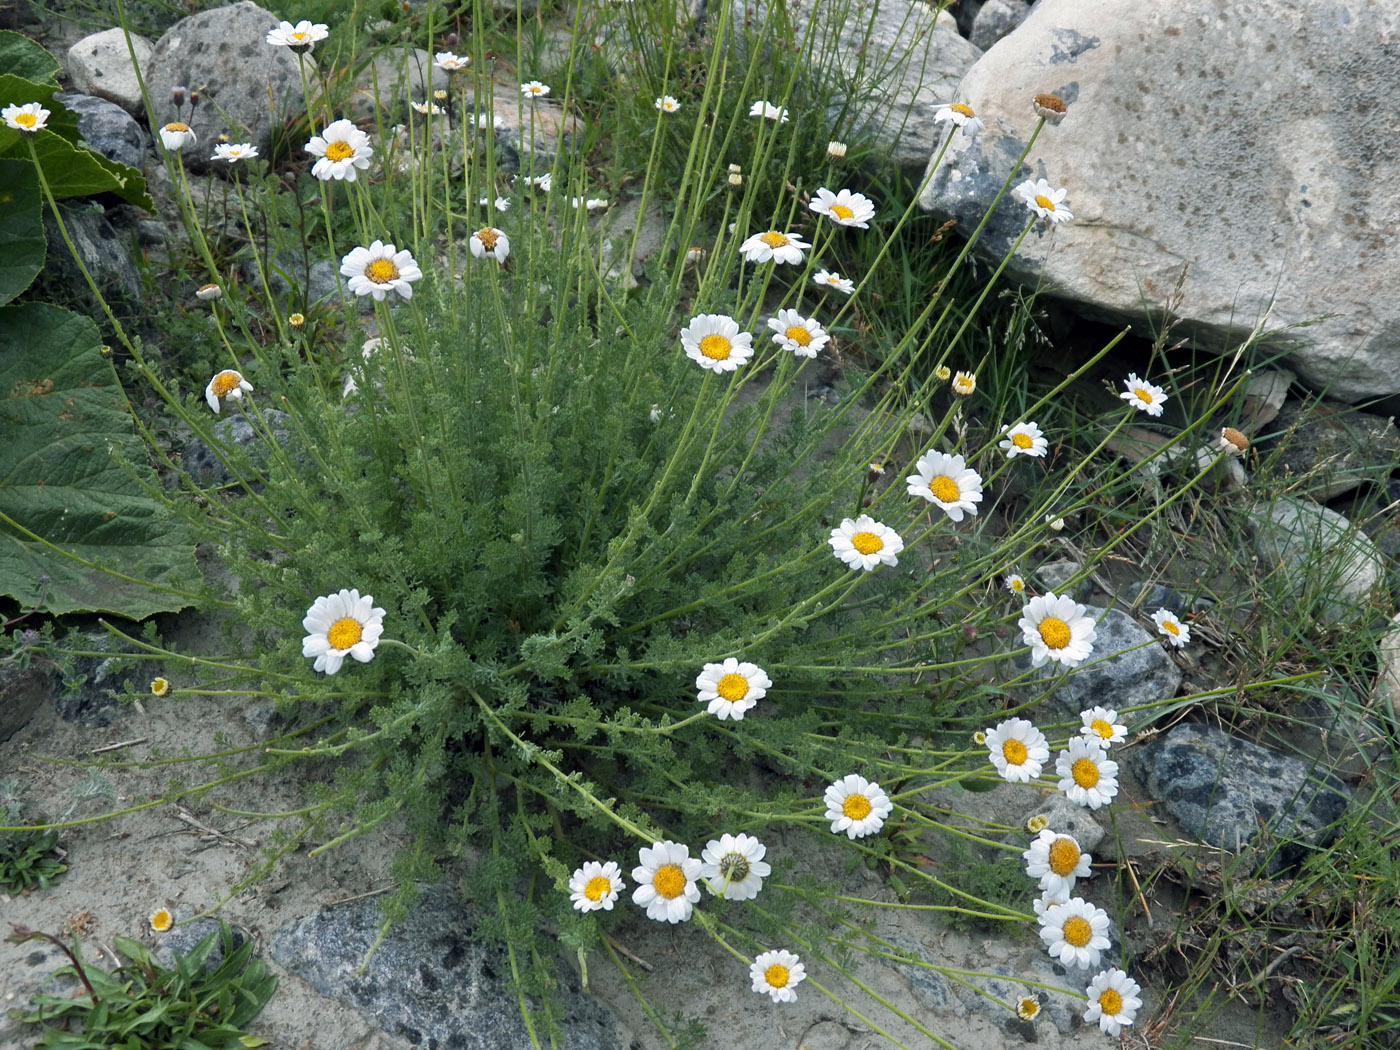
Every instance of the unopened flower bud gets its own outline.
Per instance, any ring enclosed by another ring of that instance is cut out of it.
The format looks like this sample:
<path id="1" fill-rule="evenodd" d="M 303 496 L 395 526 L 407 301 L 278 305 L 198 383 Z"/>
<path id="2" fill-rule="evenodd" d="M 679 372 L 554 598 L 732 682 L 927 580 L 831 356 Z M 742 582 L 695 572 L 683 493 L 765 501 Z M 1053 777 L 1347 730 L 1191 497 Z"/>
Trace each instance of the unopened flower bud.
<path id="1" fill-rule="evenodd" d="M 183 106 L 185 99 L 186 87 L 178 85 L 171 88 L 171 96 L 173 104 L 177 109 Z"/>
<path id="2" fill-rule="evenodd" d="M 847 144 L 840 141 L 833 140 L 828 143 L 827 151 L 829 158 L 838 160 L 845 158 L 847 151 Z"/>

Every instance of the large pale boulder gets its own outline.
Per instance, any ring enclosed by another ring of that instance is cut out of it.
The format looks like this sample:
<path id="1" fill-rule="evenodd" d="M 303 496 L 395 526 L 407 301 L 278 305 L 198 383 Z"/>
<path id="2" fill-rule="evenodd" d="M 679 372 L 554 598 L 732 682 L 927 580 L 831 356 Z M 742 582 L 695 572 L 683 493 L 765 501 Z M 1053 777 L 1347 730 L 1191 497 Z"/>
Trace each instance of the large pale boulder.
<path id="1" fill-rule="evenodd" d="M 1229 345 L 1264 319 L 1305 380 L 1344 401 L 1400 393 L 1400 197 L 1388 175 L 1400 154 L 1400 87 L 1393 42 L 1400 33 L 1400 5 L 1391 0 L 1355 0 L 1344 5 L 1311 0 L 1259 0 L 1229 5 L 1215 0 L 1041 0 L 1021 26 L 986 52 L 962 80 L 958 97 L 983 116 L 988 128 L 973 143 L 957 135 L 921 198 L 922 205 L 972 231 L 1036 127 L 1030 99 L 1037 93 L 1058 93 L 1070 106 L 1062 125 L 1044 127 L 1015 179 L 1043 177 L 1066 189 L 1075 220 L 1050 234 L 1032 232 L 1011 262 L 1010 275 L 1028 282 L 1044 279 L 1048 290 L 1111 320 L 1141 320 L 1167 300 L 1183 274 L 1180 333 L 1209 348 Z M 1029 213 L 1008 193 L 982 237 L 985 255 L 1001 258 L 1024 226 Z"/>
<path id="2" fill-rule="evenodd" d="M 183 150 L 182 161 L 194 171 L 206 169 L 216 136 L 225 133 L 235 142 L 250 141 L 267 155 L 273 129 L 305 110 L 302 78 L 297 56 L 289 48 L 266 43 L 267 31 L 277 26 L 281 19 L 249 0 L 204 11 L 180 20 L 159 39 L 148 67 L 143 67 L 157 120 L 161 124 L 179 119 L 188 123 L 197 136 L 196 144 Z M 188 103 L 177 117 L 169 92 L 177 85 L 199 93 L 201 99 L 191 118 Z M 314 52 L 303 55 L 308 82 L 317 83 Z"/>
<path id="3" fill-rule="evenodd" d="M 146 73 L 153 48 L 149 41 L 133 32 L 130 36 L 130 48 L 122 28 L 112 28 L 83 38 L 71 46 L 67 53 L 67 69 L 75 92 L 99 97 L 119 105 L 134 116 L 143 116 L 144 106 L 136 66 Z"/>

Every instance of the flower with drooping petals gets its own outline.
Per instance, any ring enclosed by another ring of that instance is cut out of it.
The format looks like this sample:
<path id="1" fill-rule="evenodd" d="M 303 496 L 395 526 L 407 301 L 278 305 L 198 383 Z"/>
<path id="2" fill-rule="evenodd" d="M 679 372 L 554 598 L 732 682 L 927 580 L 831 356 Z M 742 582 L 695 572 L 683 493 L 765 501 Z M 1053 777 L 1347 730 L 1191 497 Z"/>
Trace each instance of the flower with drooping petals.
<path id="1" fill-rule="evenodd" d="M 780 123 L 785 123 L 789 122 L 788 111 L 785 107 L 780 107 L 763 100 L 753 101 L 748 115 L 776 121 Z"/>
<path id="2" fill-rule="evenodd" d="M 214 376 L 206 387 L 205 400 L 216 415 L 220 412 L 221 399 L 226 398 L 241 399 L 244 393 L 253 391 L 252 385 L 236 370 L 228 369 L 219 372 Z"/>
<path id="3" fill-rule="evenodd" d="M 946 103 L 938 106 L 933 117 L 935 123 L 946 122 L 961 130 L 965 137 L 973 138 L 985 128 L 985 123 L 977 116 L 972 108 L 962 103 Z"/>
<path id="4" fill-rule="evenodd" d="M 507 235 L 500 229 L 487 227 L 474 231 L 469 240 L 469 249 L 475 258 L 491 258 L 504 265 L 510 251 L 510 244 Z"/>
<path id="5" fill-rule="evenodd" d="M 197 142 L 197 136 L 189 126 L 182 122 L 177 121 L 166 124 L 159 129 L 159 136 L 165 149 L 171 152 L 180 152 L 185 146 Z"/>

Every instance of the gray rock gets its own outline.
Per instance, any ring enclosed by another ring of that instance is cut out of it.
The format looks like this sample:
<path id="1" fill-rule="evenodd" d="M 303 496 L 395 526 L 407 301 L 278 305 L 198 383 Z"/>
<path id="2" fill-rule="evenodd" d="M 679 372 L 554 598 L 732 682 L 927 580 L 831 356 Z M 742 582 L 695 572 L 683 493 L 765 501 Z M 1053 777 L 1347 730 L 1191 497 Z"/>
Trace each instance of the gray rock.
<path id="1" fill-rule="evenodd" d="M 306 293 L 306 299 L 309 306 L 334 301 L 339 297 L 347 302 L 353 301 L 356 297 L 345 288 L 336 263 L 330 260 L 322 260 L 312 265 L 309 272 Z"/>
<path id="2" fill-rule="evenodd" d="M 1077 304 L 1094 317 L 1146 325 L 1184 275 L 1180 301 L 1172 305 L 1182 333 L 1203 348 L 1232 348 L 1259 323 L 1272 332 L 1271 351 L 1286 351 L 1305 380 L 1348 402 L 1400 392 L 1395 352 L 1400 342 L 1400 240 L 1400 197 L 1371 176 L 1400 160 L 1400 89 L 1391 42 L 1400 34 L 1400 7 L 1388 0 L 1362 0 L 1346 5 L 1267 0 L 1225 8 L 1216 0 L 1040 0 L 1020 27 L 968 70 L 959 96 L 988 120 L 987 130 L 972 143 L 958 135 L 921 196 L 921 205 L 971 230 L 1001 187 L 1038 121 L 1028 101 L 1037 93 L 1055 92 L 1070 105 L 1063 124 L 1043 129 L 1014 180 L 1042 177 L 1069 190 L 1066 203 L 1077 219 L 1053 235 L 1033 232 L 1010 260 L 1008 274 Z M 1028 221 L 1025 205 L 1008 193 L 987 226 L 978 250 L 1000 260 Z M 1298 85 L 1308 85 L 1306 111 L 1264 101 L 1287 96 Z"/>
<path id="3" fill-rule="evenodd" d="M 1072 836 L 1083 851 L 1091 853 L 1104 840 L 1105 834 L 1103 827 L 1093 818 L 1092 811 L 1081 805 L 1072 802 L 1062 794 L 1056 793 L 1045 800 L 1044 804 L 1027 816 L 1044 816 L 1048 821 L 1048 828 L 1058 833 Z M 1053 771 L 1053 762 L 1050 767 Z"/>
<path id="4" fill-rule="evenodd" d="M 1396 722 L 1400 724 L 1400 611 L 1392 619 L 1390 628 L 1377 644 L 1379 672 L 1373 687 L 1373 696 L 1384 705 L 1388 705 Z M 5 738 L 0 734 L 0 741 Z"/>
<path id="5" fill-rule="evenodd" d="M 1160 802 L 1185 830 L 1210 845 L 1236 852 L 1248 850 L 1256 862 L 1273 875 L 1299 864 L 1310 848 L 1326 847 L 1334 836 L 1333 827 L 1351 802 L 1351 792 L 1337 777 L 1309 762 L 1243 740 L 1212 726 L 1181 723 L 1154 741 L 1127 753 L 1135 764 L 1151 800 Z"/>
<path id="6" fill-rule="evenodd" d="M 27 725 L 33 715 L 52 693 L 52 683 L 50 675 L 37 667 L 22 668 L 12 665 L 0 667 L 0 743 L 5 742 Z"/>
<path id="7" fill-rule="evenodd" d="M 137 62 L 143 75 L 148 71 L 154 47 L 147 39 L 135 33 L 131 34 L 131 50 L 121 28 L 117 27 L 84 37 L 68 49 L 66 66 L 74 91 L 100 97 L 116 104 L 134 116 L 144 116 L 144 107 L 136 67 Z"/>
<path id="8" fill-rule="evenodd" d="M 411 101 L 426 102 L 435 88 L 447 88 L 449 75 L 434 65 L 433 55 L 420 48 L 401 47 L 381 50 L 356 79 L 355 88 L 350 100 L 350 117 L 355 120 L 399 118 Z"/>
<path id="9" fill-rule="evenodd" d="M 1075 713 L 1097 705 L 1119 710 L 1160 702 L 1175 696 L 1183 674 L 1155 637 L 1124 612 L 1116 609 L 1106 610 L 1086 605 L 1086 613 L 1096 620 L 1096 636 L 1090 661 L 1074 670 L 1055 691 L 1054 697 Z M 1052 663 L 1041 669 L 1044 676 L 1061 673 L 1059 666 Z M 1019 659 L 1028 663 L 1028 654 Z"/>
<path id="10" fill-rule="evenodd" d="M 60 202 L 65 226 L 79 257 L 105 298 L 112 302 L 135 301 L 140 295 L 140 278 L 129 253 L 126 241 L 116 230 L 101 207 L 93 203 Z M 54 280 L 70 289 L 79 289 L 86 295 L 87 285 L 81 271 L 67 250 L 60 231 L 51 214 L 46 211 L 44 215 L 45 231 L 50 247 L 46 263 L 45 277 Z"/>
<path id="11" fill-rule="evenodd" d="M 643 271 L 645 263 L 659 251 L 664 241 L 668 226 L 666 219 L 655 200 L 649 202 L 644 214 L 640 214 L 640 198 L 630 198 L 608 211 L 603 221 L 604 232 L 600 252 L 604 275 L 609 280 L 624 279 L 625 288 L 635 288 Z M 635 250 L 629 259 L 623 257 L 633 249 L 635 234 Z"/>
<path id="12" fill-rule="evenodd" d="M 510 966 L 502 951 L 484 946 L 453 892 L 444 887 L 427 887 L 405 921 L 390 928 L 363 971 L 359 970 L 379 934 L 382 917 L 374 900 L 363 900 L 311 914 L 280 929 L 271 940 L 271 958 L 326 996 L 338 999 L 361 1011 L 382 1029 L 429 1050 L 521 1050 L 531 1045 L 510 980 Z M 610 1013 L 595 999 L 581 993 L 571 972 L 563 970 L 552 993 L 563 1031 L 560 1045 L 575 1050 L 612 1050 L 625 1044 Z"/>
<path id="13" fill-rule="evenodd" d="M 235 480 L 235 475 L 221 454 L 198 438 L 191 438 L 181 456 L 181 466 L 198 485 L 213 486 L 232 484 Z M 224 445 L 249 450 L 255 464 L 266 463 L 265 454 L 261 450 L 262 438 L 251 422 L 240 414 L 220 420 L 214 427 L 214 438 Z M 273 409 L 264 409 L 261 414 L 278 445 L 285 445 L 290 436 L 290 417 L 287 413 Z"/>
<path id="14" fill-rule="evenodd" d="M 1247 511 L 1244 520 L 1252 532 L 1261 572 L 1277 583 L 1285 597 L 1293 603 L 1298 617 L 1320 616 L 1328 624 L 1368 621 L 1376 612 L 1384 590 L 1385 562 L 1371 540 L 1340 514 L 1308 501 L 1282 496 L 1272 502 L 1256 504 Z"/>
<path id="15" fill-rule="evenodd" d="M 84 141 L 95 151 L 110 160 L 136 168 L 141 168 L 151 149 L 151 138 L 125 109 L 114 103 L 89 94 L 57 93 L 53 99 L 78 115 L 78 130 Z"/>
<path id="16" fill-rule="evenodd" d="M 1083 563 L 1070 559 L 1058 559 L 1038 566 L 1035 573 L 1036 579 L 1044 586 L 1045 590 L 1061 594 L 1067 593 L 1068 581 L 1083 571 Z M 1092 589 L 1092 583 L 1087 579 L 1081 579 L 1073 589 L 1072 595 L 1081 601 Z"/>
<path id="17" fill-rule="evenodd" d="M 1123 592 L 1127 603 L 1148 613 L 1153 612 L 1160 608 L 1165 608 L 1181 616 L 1196 612 L 1205 612 L 1216 604 L 1210 599 L 1181 592 L 1161 584 L 1135 581 Z"/>
<path id="18" fill-rule="evenodd" d="M 1292 401 L 1282 407 L 1271 429 L 1283 432 L 1276 465 L 1303 482 L 1300 487 L 1289 489 L 1323 503 L 1366 483 L 1384 484 L 1388 477 L 1390 466 L 1400 454 L 1400 433 L 1393 419 L 1358 411 L 1346 406 L 1328 402 L 1301 403 Z"/>
<path id="19" fill-rule="evenodd" d="M 984 52 L 1018 27 L 1027 17 L 1030 8 L 1020 0 L 988 0 L 976 15 L 969 37 L 971 43 Z"/>
<path id="20" fill-rule="evenodd" d="M 215 970 L 224 960 L 223 945 L 217 935 L 220 928 L 219 920 L 205 917 L 173 928 L 161 936 L 154 953 L 157 963 L 169 969 L 175 968 L 175 954 L 186 955 L 201 941 L 212 934 L 215 938 L 213 946 L 206 958 L 203 967 L 204 972 Z M 232 944 L 235 951 L 246 941 L 247 935 L 237 927 L 231 925 Z"/>
<path id="21" fill-rule="evenodd" d="M 199 92 L 202 100 L 191 116 L 187 105 L 178 118 L 188 123 L 197 136 L 197 142 L 182 152 L 182 162 L 192 171 L 205 171 L 217 135 L 227 133 L 233 141 L 249 141 L 268 156 L 273 128 L 305 107 L 297 56 L 290 49 L 266 43 L 267 31 L 277 26 L 281 19 L 248 0 L 232 4 L 207 10 L 180 20 L 158 40 L 152 58 L 146 83 L 153 99 L 156 117 L 162 124 L 177 118 L 168 93 L 177 85 Z M 314 52 L 302 56 L 307 65 L 308 80 L 315 81 Z"/>

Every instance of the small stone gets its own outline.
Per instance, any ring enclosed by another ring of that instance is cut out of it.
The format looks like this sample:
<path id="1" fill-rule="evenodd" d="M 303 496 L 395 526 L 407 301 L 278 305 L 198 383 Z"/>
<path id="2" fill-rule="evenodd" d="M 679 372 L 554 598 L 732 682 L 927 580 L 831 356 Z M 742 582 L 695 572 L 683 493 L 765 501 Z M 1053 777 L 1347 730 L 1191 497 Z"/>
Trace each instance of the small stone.
<path id="1" fill-rule="evenodd" d="M 969 39 L 972 44 L 983 51 L 990 49 L 993 45 L 1016 29 L 1027 18 L 1030 8 L 1019 0 L 987 0 L 980 9 L 973 23 Z"/>
<path id="2" fill-rule="evenodd" d="M 117 27 L 87 36 L 71 46 L 67 53 L 67 71 L 75 91 L 99 97 L 114 103 L 133 116 L 144 116 L 144 105 L 133 57 L 144 75 L 148 70 L 154 46 L 145 38 L 133 33 L 129 50 L 123 29 Z"/>
<path id="3" fill-rule="evenodd" d="M 152 145 L 150 137 L 129 113 L 119 105 L 90 94 L 56 93 L 53 100 L 78 115 L 78 131 L 83 140 L 95 151 L 110 160 L 135 168 L 140 168 L 150 152 Z"/>

